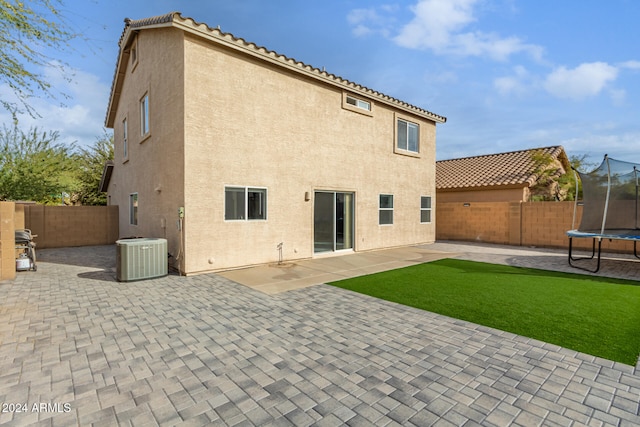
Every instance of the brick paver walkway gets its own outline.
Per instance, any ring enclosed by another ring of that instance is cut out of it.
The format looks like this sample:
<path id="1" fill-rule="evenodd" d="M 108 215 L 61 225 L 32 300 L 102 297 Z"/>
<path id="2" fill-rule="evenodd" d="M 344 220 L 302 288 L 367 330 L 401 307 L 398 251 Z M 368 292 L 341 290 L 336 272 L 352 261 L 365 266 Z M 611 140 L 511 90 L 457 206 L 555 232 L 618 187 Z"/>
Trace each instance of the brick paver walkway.
<path id="1" fill-rule="evenodd" d="M 640 376 L 630 367 L 492 329 L 379 300 L 324 285 L 268 296 L 212 274 L 185 278 L 176 276 L 131 283 L 115 283 L 112 269 L 115 251 L 111 246 L 39 252 L 39 271 L 20 273 L 13 283 L 0 283 L 0 403 L 6 411 L 0 413 L 0 425 L 84 426 L 211 425 L 415 425 L 424 426 L 639 425 Z M 26 404 L 26 412 L 16 412 L 14 404 Z"/>

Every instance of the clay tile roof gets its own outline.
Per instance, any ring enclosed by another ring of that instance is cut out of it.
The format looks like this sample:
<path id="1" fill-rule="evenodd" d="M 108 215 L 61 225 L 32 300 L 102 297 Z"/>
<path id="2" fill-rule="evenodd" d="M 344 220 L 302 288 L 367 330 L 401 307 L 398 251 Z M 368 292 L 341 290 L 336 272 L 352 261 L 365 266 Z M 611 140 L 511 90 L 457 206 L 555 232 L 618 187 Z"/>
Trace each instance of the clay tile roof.
<path id="1" fill-rule="evenodd" d="M 550 156 L 554 160 L 559 160 L 562 168 L 561 173 L 567 172 L 570 166 L 562 145 L 509 152 L 439 161 L 436 162 L 436 189 L 449 189 L 501 186 L 531 186 L 538 180 L 535 172 L 537 164 L 532 156 L 537 153 Z"/>
<path id="2" fill-rule="evenodd" d="M 313 78 L 371 98 L 379 102 L 385 103 L 421 116 L 439 123 L 445 123 L 447 119 L 445 117 L 384 94 L 307 64 L 237 37 L 232 34 L 223 32 L 218 28 L 211 28 L 207 24 L 196 22 L 193 18 L 183 17 L 180 12 L 172 12 L 167 14 L 138 20 L 124 19 L 125 25 L 119 41 L 120 53 L 114 76 L 106 122 L 107 127 L 112 127 L 113 123 L 112 113 L 116 107 L 123 72 L 120 69 L 122 55 L 132 32 L 152 28 L 173 26 L 244 52 L 261 59 Z"/>

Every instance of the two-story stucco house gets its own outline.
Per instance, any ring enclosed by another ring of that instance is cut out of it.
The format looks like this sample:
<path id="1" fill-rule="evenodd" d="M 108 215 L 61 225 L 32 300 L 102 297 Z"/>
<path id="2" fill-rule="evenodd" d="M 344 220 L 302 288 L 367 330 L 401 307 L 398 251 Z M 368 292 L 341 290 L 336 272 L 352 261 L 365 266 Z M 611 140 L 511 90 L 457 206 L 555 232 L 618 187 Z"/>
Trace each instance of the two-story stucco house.
<path id="1" fill-rule="evenodd" d="M 120 205 L 120 236 L 166 237 L 173 264 L 184 275 L 278 261 L 280 253 L 285 261 L 352 251 L 362 251 L 431 242 L 435 241 L 435 145 L 436 123 L 444 123 L 446 118 L 313 67 L 175 13 L 141 20 L 125 20 L 105 124 L 114 130 L 115 158 L 102 185 L 108 193 L 109 204 Z"/>

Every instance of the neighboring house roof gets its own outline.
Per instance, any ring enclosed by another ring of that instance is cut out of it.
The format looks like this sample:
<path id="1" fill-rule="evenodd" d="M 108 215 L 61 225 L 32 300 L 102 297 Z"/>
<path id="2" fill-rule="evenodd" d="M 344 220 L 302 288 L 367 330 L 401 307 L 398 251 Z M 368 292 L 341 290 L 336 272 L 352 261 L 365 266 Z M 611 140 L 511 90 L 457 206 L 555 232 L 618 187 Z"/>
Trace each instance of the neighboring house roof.
<path id="1" fill-rule="evenodd" d="M 439 123 L 446 123 L 446 118 L 418 107 L 373 90 L 299 61 L 236 37 L 229 33 L 224 33 L 218 28 L 210 28 L 205 24 L 196 22 L 191 18 L 184 18 L 180 12 L 172 12 L 165 15 L 138 20 L 125 19 L 125 27 L 119 41 L 119 53 L 111 89 L 108 108 L 105 123 L 108 128 L 112 128 L 115 120 L 115 114 L 122 87 L 129 54 L 128 47 L 132 40 L 132 34 L 143 29 L 174 27 L 249 55 L 292 71 L 340 88 L 364 95 L 378 102 L 389 105 Z"/>
<path id="2" fill-rule="evenodd" d="M 467 189 L 489 187 L 522 187 L 534 185 L 538 178 L 536 171 L 538 164 L 534 158 L 535 154 L 547 155 L 559 162 L 558 176 L 570 170 L 570 163 L 562 145 L 509 152 L 439 161 L 436 162 L 436 190 Z"/>

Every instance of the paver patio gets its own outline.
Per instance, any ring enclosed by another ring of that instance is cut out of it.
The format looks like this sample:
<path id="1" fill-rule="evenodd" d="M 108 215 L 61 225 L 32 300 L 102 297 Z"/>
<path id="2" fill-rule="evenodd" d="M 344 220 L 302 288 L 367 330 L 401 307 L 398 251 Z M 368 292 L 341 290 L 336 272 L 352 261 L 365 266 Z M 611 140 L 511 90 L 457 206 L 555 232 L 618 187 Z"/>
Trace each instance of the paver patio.
<path id="1" fill-rule="evenodd" d="M 215 274 L 187 277 L 173 276 L 131 283 L 119 283 L 114 280 L 115 247 L 93 247 L 39 251 L 39 271 L 19 273 L 16 281 L 0 283 L 0 404 L 27 404 L 27 412 L 0 412 L 0 425 L 86 426 L 137 425 L 467 425 L 639 425 L 640 376 L 635 368 L 511 334 L 323 285 L 268 295 Z M 508 252 L 492 256 L 515 262 Z M 464 247 L 455 251 L 469 255 Z"/>

